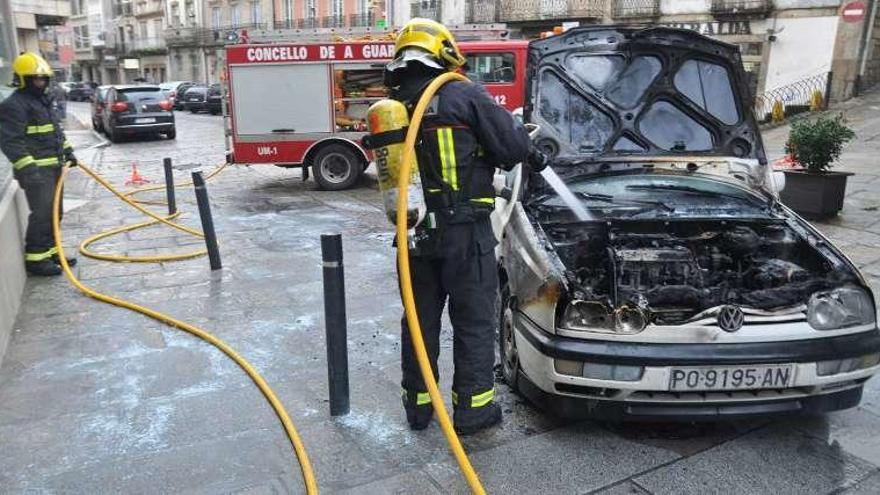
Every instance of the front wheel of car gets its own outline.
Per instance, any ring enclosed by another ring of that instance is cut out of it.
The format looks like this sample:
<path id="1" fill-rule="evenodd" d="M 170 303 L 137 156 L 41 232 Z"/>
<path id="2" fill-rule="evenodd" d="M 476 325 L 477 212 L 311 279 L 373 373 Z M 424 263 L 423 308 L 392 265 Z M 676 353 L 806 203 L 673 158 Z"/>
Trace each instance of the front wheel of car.
<path id="1" fill-rule="evenodd" d="M 516 306 L 515 298 L 511 297 L 509 287 L 505 282 L 500 291 L 500 299 L 498 320 L 499 330 L 499 353 L 503 378 L 511 390 L 515 392 L 519 392 L 518 381 L 520 366 L 514 328 L 514 322 Z"/>
<path id="2" fill-rule="evenodd" d="M 176 139 L 176 128 L 174 128 L 169 131 L 165 133 L 167 139 L 172 140 Z"/>

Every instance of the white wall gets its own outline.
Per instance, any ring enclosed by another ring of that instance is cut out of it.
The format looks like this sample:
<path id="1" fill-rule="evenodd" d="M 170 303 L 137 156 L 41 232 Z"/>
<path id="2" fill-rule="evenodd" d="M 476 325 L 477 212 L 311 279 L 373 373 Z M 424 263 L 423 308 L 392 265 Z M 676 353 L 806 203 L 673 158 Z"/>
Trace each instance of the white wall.
<path id="1" fill-rule="evenodd" d="M 711 0 L 661 0 L 660 4 L 661 14 L 666 15 L 693 14 L 704 14 L 710 11 Z"/>
<path id="2" fill-rule="evenodd" d="M 0 191 L 0 275 L 0 333 L 0 364 L 11 336 L 14 322 L 19 308 L 22 293 L 26 279 L 23 260 L 23 241 L 27 211 L 27 207 L 23 192 L 18 188 L 16 181 L 11 181 L 6 185 L 5 190 Z M 3 166 L 10 166 L 5 160 L 0 159 Z"/>
<path id="3" fill-rule="evenodd" d="M 765 87 L 767 91 L 831 70 L 832 61 L 839 19 L 836 15 L 827 17 L 813 17 L 776 19 L 775 27 L 777 40 L 771 43 Z M 772 26 L 772 21 L 768 20 L 767 25 Z"/>
<path id="4" fill-rule="evenodd" d="M 809 8 L 826 7 L 837 7 L 841 5 L 841 0 L 774 0 L 773 4 L 776 10 L 789 9 Z"/>

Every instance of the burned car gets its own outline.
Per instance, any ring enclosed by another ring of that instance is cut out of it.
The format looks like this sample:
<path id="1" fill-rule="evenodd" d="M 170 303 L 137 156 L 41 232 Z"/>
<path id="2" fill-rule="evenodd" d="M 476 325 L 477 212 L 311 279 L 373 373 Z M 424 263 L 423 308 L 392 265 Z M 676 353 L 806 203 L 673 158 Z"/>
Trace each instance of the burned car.
<path id="1" fill-rule="evenodd" d="M 696 420 L 822 412 L 852 407 L 859 403 L 864 383 L 880 369 L 880 341 L 872 292 L 853 264 L 826 238 L 778 200 L 779 180 L 768 167 L 737 48 L 684 29 L 594 26 L 574 29 L 530 44 L 525 120 L 535 125 L 533 141 L 551 157 L 550 167 L 584 211 L 579 217 L 542 176 L 517 168 L 502 177 L 510 200 L 499 200 L 492 218 L 500 240 L 499 353 L 506 383 L 557 415 L 626 419 Z"/>

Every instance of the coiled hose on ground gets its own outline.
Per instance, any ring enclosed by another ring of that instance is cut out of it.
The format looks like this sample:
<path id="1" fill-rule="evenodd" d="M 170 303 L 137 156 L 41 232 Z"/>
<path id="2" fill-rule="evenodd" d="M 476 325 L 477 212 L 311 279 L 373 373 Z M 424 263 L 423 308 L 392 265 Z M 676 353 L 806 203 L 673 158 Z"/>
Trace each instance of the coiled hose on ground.
<path id="1" fill-rule="evenodd" d="M 129 301 L 103 294 L 84 285 L 75 276 L 65 258 L 60 227 L 60 215 L 59 208 L 63 187 L 69 168 L 65 166 L 56 187 L 53 206 L 52 227 L 61 266 L 68 280 L 84 294 L 97 300 L 140 313 L 175 328 L 183 330 L 209 343 L 227 355 L 246 372 L 266 398 L 279 418 L 292 445 L 300 467 L 306 491 L 310 495 L 318 493 L 317 482 L 306 451 L 297 431 L 285 408 L 268 384 L 253 366 L 226 343 L 205 330 L 157 311 L 136 304 Z M 81 162 L 78 167 L 119 198 L 153 220 L 119 228 L 99 234 L 85 241 L 81 247 L 84 255 L 110 261 L 131 262 L 158 262 L 185 259 L 203 255 L 204 251 L 174 255 L 147 257 L 134 257 L 98 255 L 87 250 L 88 244 L 102 238 L 119 233 L 137 229 L 160 223 L 199 237 L 204 237 L 201 232 L 171 221 L 177 214 L 163 217 L 147 210 L 139 205 L 127 195 L 123 194 Z"/>

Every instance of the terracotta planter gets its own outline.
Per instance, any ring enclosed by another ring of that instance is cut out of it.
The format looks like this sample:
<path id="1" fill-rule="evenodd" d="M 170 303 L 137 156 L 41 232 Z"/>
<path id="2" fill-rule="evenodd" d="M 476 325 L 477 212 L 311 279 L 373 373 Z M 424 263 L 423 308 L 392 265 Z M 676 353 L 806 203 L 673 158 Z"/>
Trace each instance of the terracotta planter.
<path id="1" fill-rule="evenodd" d="M 855 174 L 847 172 L 826 172 L 814 173 L 801 170 L 785 170 L 786 181 L 785 186 L 780 195 L 782 202 L 803 216 L 815 219 L 826 218 L 836 215 L 843 207 L 847 178 Z"/>

